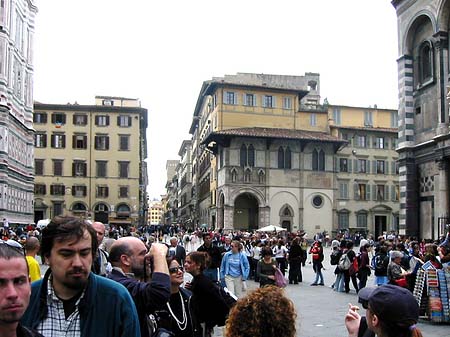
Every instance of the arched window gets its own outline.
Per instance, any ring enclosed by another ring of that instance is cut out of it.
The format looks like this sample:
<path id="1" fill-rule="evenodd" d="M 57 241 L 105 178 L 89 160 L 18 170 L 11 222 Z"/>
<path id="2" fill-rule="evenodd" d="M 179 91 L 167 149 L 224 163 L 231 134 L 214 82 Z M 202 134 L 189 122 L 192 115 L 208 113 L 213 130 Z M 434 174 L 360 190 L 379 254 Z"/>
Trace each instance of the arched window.
<path id="1" fill-rule="evenodd" d="M 286 207 L 283 211 L 283 215 L 286 216 L 292 216 L 290 211 L 288 207 Z"/>
<path id="2" fill-rule="evenodd" d="M 318 171 L 318 152 L 315 148 L 312 153 L 312 170 L 314 171 Z"/>
<path id="3" fill-rule="evenodd" d="M 291 169 L 291 152 L 289 147 L 284 148 L 280 146 L 278 152 L 278 168 L 283 169 Z"/>
<path id="4" fill-rule="evenodd" d="M 247 165 L 247 148 L 245 144 L 242 144 L 241 148 L 240 149 L 240 166 L 243 167 Z"/>
<path id="5" fill-rule="evenodd" d="M 283 169 L 284 167 L 284 149 L 280 146 L 278 150 L 278 167 L 279 169 Z"/>
<path id="6" fill-rule="evenodd" d="M 287 147 L 285 153 L 285 168 L 287 169 L 291 169 L 291 151 L 289 147 Z"/>
<path id="7" fill-rule="evenodd" d="M 312 153 L 312 170 L 315 171 L 325 171 L 325 153 L 321 148 L 320 150 L 314 149 Z"/>
<path id="8" fill-rule="evenodd" d="M 262 184 L 265 182 L 265 174 L 263 170 L 260 170 L 258 174 L 259 183 Z"/>
<path id="9" fill-rule="evenodd" d="M 250 169 L 246 169 L 244 175 L 244 181 L 247 182 L 251 182 L 251 171 Z"/>
<path id="10" fill-rule="evenodd" d="M 233 168 L 231 171 L 231 180 L 233 183 L 237 181 L 237 173 L 236 169 Z"/>
<path id="11" fill-rule="evenodd" d="M 240 166 L 243 167 L 247 166 L 254 167 L 255 165 L 255 150 L 253 145 L 251 143 L 248 147 L 244 144 L 243 143 L 240 149 Z"/>
<path id="12" fill-rule="evenodd" d="M 422 44 L 420 48 L 419 61 L 419 67 L 420 83 L 422 84 L 432 79 L 433 67 L 433 57 L 432 48 L 430 42 L 427 41 Z"/>
<path id="13" fill-rule="evenodd" d="M 349 227 L 349 211 L 345 209 L 343 210 L 338 211 L 338 228 L 341 230 L 348 229 Z"/>
<path id="14" fill-rule="evenodd" d="M 248 166 L 253 167 L 255 166 L 255 150 L 252 144 L 250 144 L 250 146 L 248 148 Z"/>
<path id="15" fill-rule="evenodd" d="M 325 171 L 325 152 L 322 150 L 320 150 L 318 156 L 318 170 L 321 171 Z"/>

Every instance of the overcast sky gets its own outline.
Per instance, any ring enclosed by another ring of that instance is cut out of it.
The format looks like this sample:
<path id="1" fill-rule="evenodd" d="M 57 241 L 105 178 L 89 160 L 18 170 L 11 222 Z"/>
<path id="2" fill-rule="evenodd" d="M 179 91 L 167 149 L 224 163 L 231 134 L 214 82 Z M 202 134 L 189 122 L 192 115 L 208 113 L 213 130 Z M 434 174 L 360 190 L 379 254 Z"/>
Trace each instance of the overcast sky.
<path id="1" fill-rule="evenodd" d="M 148 190 L 151 198 L 158 198 L 165 193 L 166 174 L 165 165 L 167 159 L 179 159 L 178 151 L 184 139 L 190 139 L 189 130 L 195 105 L 202 82 L 216 76 L 241 72 L 293 75 L 302 75 L 306 72 L 318 72 L 321 76 L 321 97 L 333 104 L 368 107 L 376 104 L 382 108 L 397 108 L 397 28 L 395 11 L 389 0 L 203 0 L 76 0 L 39 0 L 35 32 L 35 51 L 34 100 L 44 103 L 67 103 L 94 104 L 94 95 L 106 95 L 139 98 L 143 107 L 149 110 L 149 126 L 147 131 L 149 178 Z"/>

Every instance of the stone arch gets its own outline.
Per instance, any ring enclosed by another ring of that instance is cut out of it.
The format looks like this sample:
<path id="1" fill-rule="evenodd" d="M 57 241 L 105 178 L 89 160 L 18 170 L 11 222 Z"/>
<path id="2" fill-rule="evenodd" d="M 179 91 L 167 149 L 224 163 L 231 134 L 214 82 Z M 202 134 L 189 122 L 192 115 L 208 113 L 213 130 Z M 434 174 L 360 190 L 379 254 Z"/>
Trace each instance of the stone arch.
<path id="1" fill-rule="evenodd" d="M 230 195 L 229 200 L 229 204 L 234 205 L 235 203 L 236 198 L 240 195 L 246 193 L 252 194 L 257 200 L 260 207 L 266 206 L 266 203 L 264 195 L 259 191 L 253 188 L 249 187 L 245 188 L 242 188 L 236 191 Z"/>
<path id="2" fill-rule="evenodd" d="M 292 230 L 294 216 L 295 214 L 293 209 L 289 204 L 285 204 L 280 208 L 279 215 L 279 225 L 284 228 L 289 232 L 293 231 Z"/>
<path id="3" fill-rule="evenodd" d="M 446 0 L 442 1 L 439 7 L 437 17 L 437 30 L 440 31 L 448 31 L 450 28 L 449 22 L 450 18 L 450 2 L 449 0 Z"/>
<path id="4" fill-rule="evenodd" d="M 430 11 L 426 10 L 422 10 L 415 15 L 412 19 L 406 30 L 406 34 L 404 35 L 404 39 L 401 44 L 402 48 L 402 55 L 413 55 L 413 47 L 414 43 L 413 41 L 416 34 L 416 31 L 419 26 L 425 25 L 427 21 L 431 24 L 432 28 L 432 34 L 436 33 L 436 21 L 433 15 Z"/>
<path id="5" fill-rule="evenodd" d="M 70 211 L 75 212 L 84 212 L 88 210 L 87 204 L 81 201 L 76 201 L 71 204 Z"/>

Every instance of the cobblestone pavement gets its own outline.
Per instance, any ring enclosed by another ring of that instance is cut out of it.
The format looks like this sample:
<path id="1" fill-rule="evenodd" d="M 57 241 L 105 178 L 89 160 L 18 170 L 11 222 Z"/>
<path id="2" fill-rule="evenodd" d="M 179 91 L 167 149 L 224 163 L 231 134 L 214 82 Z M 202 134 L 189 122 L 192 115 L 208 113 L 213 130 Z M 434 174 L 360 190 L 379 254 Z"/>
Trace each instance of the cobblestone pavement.
<path id="1" fill-rule="evenodd" d="M 349 294 L 335 292 L 329 287 L 334 281 L 334 267 L 329 264 L 330 249 L 326 247 L 324 265 L 326 269 L 323 272 L 326 286 L 318 286 L 314 287 L 310 286 L 314 278 L 314 273 L 312 269 L 312 265 L 307 263 L 302 269 L 303 275 L 303 282 L 298 285 L 288 285 L 285 290 L 287 295 L 294 303 L 298 314 L 297 321 L 297 336 L 306 337 L 347 337 L 347 332 L 344 323 L 344 318 L 348 308 L 348 303 L 357 304 L 358 300 L 355 291 L 350 284 L 351 289 Z M 433 324 L 425 320 L 421 320 L 418 325 L 424 336 L 437 337 L 450 337 L 450 325 L 446 324 Z M 247 281 L 248 291 L 256 289 L 259 285 L 253 281 Z M 215 328 L 214 336 L 219 337 L 223 336 L 223 328 Z M 368 279 L 368 286 L 373 285 L 373 276 Z M 47 266 L 42 266 L 42 274 Z"/>

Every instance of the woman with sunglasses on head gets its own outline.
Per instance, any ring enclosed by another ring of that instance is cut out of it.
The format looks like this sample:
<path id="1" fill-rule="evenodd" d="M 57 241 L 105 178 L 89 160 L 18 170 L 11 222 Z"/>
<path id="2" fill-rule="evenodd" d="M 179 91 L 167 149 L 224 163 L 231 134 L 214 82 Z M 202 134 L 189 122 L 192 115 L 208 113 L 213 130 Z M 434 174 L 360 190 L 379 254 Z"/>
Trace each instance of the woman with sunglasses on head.
<path id="1" fill-rule="evenodd" d="M 171 287 L 171 296 L 164 309 L 155 311 L 158 329 L 162 328 L 172 333 L 172 336 L 179 337 L 189 337 L 200 336 L 194 329 L 193 319 L 191 309 L 191 299 L 192 293 L 188 290 L 181 287 L 184 281 L 184 269 L 177 261 L 174 257 L 167 258 Z"/>
<path id="2" fill-rule="evenodd" d="M 219 295 L 215 284 L 207 277 L 202 273 L 209 264 L 209 255 L 205 252 L 199 252 L 195 251 L 188 254 L 184 263 L 185 271 L 189 273 L 193 276 L 191 283 L 186 285 L 192 292 L 192 310 L 195 318 L 194 327 L 200 331 L 202 336 L 211 336 L 214 326 L 223 326 L 230 309 Z"/>

